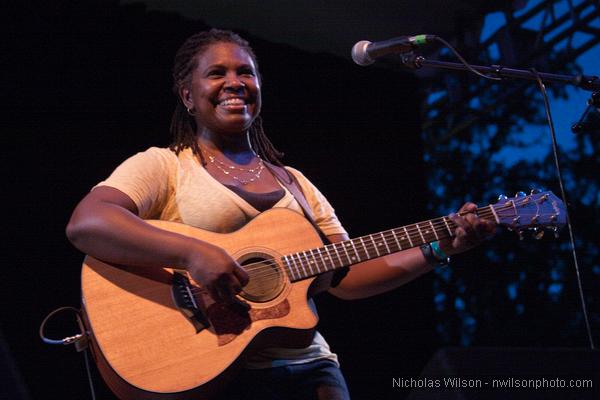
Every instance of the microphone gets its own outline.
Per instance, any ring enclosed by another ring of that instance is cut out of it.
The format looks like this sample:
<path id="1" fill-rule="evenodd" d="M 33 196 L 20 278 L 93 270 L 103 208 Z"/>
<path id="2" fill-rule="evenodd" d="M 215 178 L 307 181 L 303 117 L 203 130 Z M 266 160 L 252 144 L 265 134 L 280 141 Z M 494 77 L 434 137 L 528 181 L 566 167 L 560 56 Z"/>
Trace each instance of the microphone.
<path id="1" fill-rule="evenodd" d="M 351 55 L 354 62 L 359 65 L 366 66 L 374 63 L 377 58 L 390 54 L 401 54 L 410 52 L 415 48 L 421 45 L 431 42 L 436 39 L 436 35 L 427 35 L 423 34 L 414 36 L 403 36 L 373 43 L 365 40 L 357 42 L 352 49 Z"/>

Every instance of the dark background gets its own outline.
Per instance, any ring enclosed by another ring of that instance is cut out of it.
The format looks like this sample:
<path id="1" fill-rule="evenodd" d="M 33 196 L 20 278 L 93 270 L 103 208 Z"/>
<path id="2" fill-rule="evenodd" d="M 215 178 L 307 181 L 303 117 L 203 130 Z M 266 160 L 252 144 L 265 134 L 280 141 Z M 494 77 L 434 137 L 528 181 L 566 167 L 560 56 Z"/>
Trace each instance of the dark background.
<path id="1" fill-rule="evenodd" d="M 7 80 L 12 101 L 8 105 L 9 125 L 4 129 L 13 142 L 7 149 L 7 192 L 12 195 L 6 233 L 10 244 L 3 269 L 5 305 L 2 329 L 11 353 L 32 398 L 88 398 L 83 356 L 70 347 L 51 347 L 43 344 L 36 334 L 44 315 L 62 305 L 78 306 L 80 299 L 79 271 L 83 255 L 69 244 L 63 232 L 73 208 L 94 184 L 103 179 L 125 158 L 152 145 L 164 146 L 169 143 L 168 127 L 175 100 L 171 92 L 170 70 L 175 50 L 189 34 L 208 28 L 203 22 L 189 20 L 174 14 L 146 11 L 143 7 L 58 1 L 50 5 L 29 7 L 14 15 L 27 26 L 19 26 L 10 42 L 11 66 Z M 264 80 L 264 127 L 276 146 L 287 154 L 285 162 L 302 170 L 324 192 L 353 236 L 414 222 L 425 216 L 420 202 L 424 195 L 422 149 L 419 137 L 419 84 L 412 75 L 391 71 L 363 69 L 342 58 L 326 54 L 313 54 L 241 33 L 255 46 Z M 364 301 L 342 302 L 325 295 L 319 300 L 322 320 L 320 328 L 340 357 L 352 391 L 360 398 L 360 393 L 387 393 L 392 376 L 417 374 L 436 346 L 432 330 L 430 288 L 426 278 L 393 293 Z M 78 331 L 70 316 L 50 326 L 49 332 L 57 339 Z"/>
<path id="2" fill-rule="evenodd" d="M 170 69 L 175 51 L 188 35 L 209 28 L 205 22 L 168 12 L 149 11 L 141 4 L 120 5 L 117 1 L 56 1 L 41 3 L 25 2 L 6 13 L 8 33 L 5 81 L 6 94 L 4 134 L 9 140 L 4 158 L 6 212 L 4 265 L 1 270 L 4 283 L 2 328 L 8 361 L 31 398 L 89 399 L 83 356 L 70 347 L 46 346 L 36 334 L 41 321 L 51 310 L 64 305 L 78 306 L 80 301 L 79 273 L 83 255 L 70 245 L 63 231 L 76 202 L 127 157 L 150 146 L 166 146 L 170 140 L 168 128 L 175 100 L 171 92 Z M 352 237 L 435 217 L 426 211 L 426 176 L 420 129 L 421 82 L 412 74 L 390 65 L 365 69 L 340 56 L 303 50 L 273 38 L 268 40 L 237 29 L 255 48 L 263 77 L 263 117 L 266 131 L 276 146 L 286 153 L 285 163 L 303 171 L 329 199 Z M 391 377 L 416 377 L 442 343 L 435 331 L 432 273 L 391 293 L 364 300 L 343 303 L 325 294 L 318 299 L 321 318 L 320 329 L 339 357 L 354 398 L 399 398 L 406 393 L 391 387 Z M 79 331 L 72 318 L 66 317 L 51 325 L 48 333 L 57 339 Z M 437 34 L 455 29 L 451 12 L 440 18 Z M 365 38 L 347 32 L 346 39 L 352 43 Z M 108 398 L 102 383 L 95 377 L 102 398 Z M 494 280 L 493 273 L 485 273 L 481 279 Z M 483 13 L 468 20 L 475 25 Z M 482 253 L 464 256 L 476 259 Z M 410 27 L 405 32 L 421 32 Z"/>

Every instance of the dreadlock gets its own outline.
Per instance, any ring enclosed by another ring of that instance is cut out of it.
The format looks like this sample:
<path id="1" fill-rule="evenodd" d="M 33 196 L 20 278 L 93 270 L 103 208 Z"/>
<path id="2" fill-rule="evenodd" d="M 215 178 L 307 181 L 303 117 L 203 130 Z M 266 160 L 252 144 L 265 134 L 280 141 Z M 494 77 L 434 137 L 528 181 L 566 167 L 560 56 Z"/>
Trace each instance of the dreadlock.
<path id="1" fill-rule="evenodd" d="M 193 153 L 199 158 L 203 166 L 207 164 L 197 142 L 196 133 L 197 127 L 194 119 L 186 108 L 179 96 L 179 88 L 190 83 L 192 72 L 196 67 L 196 56 L 203 53 L 209 46 L 218 43 L 232 43 L 241 47 L 252 59 L 256 67 L 259 81 L 261 79 L 258 70 L 258 65 L 256 56 L 248 42 L 233 32 L 225 30 L 211 29 L 211 30 L 198 33 L 193 35 L 186 40 L 176 53 L 172 72 L 173 80 L 173 91 L 177 98 L 177 104 L 172 117 L 170 129 L 174 141 L 168 147 L 177 154 L 186 148 L 191 148 Z M 261 117 L 257 116 L 249 129 L 250 144 L 260 157 L 276 165 L 283 166 L 281 160 L 283 153 L 277 150 L 270 141 L 263 130 Z"/>

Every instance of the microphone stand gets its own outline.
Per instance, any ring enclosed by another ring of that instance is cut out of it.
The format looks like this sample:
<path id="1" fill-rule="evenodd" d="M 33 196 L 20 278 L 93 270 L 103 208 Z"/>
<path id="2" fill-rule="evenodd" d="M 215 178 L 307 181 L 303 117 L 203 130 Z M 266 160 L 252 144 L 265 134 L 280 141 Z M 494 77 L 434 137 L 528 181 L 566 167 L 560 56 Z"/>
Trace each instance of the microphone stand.
<path id="1" fill-rule="evenodd" d="M 597 76 L 575 75 L 562 75 L 538 72 L 538 76 L 545 82 L 555 82 L 565 84 L 571 84 L 585 90 L 595 92 L 600 91 L 600 80 Z M 466 66 L 460 63 L 445 62 L 425 59 L 425 57 L 410 52 L 402 54 L 401 59 L 402 63 L 408 67 L 414 69 L 419 69 L 424 66 L 443 69 L 462 70 L 469 70 Z M 499 65 L 485 66 L 471 65 L 472 68 L 487 75 L 493 76 L 499 78 L 513 78 L 533 80 L 537 80 L 536 75 L 532 71 L 509 68 Z"/>
<path id="2" fill-rule="evenodd" d="M 471 68 L 486 75 L 501 79 L 510 78 L 536 80 L 538 75 L 545 82 L 553 82 L 570 85 L 592 92 L 592 96 L 587 103 L 587 107 L 578 122 L 571 127 L 571 131 L 576 134 L 582 131 L 583 127 L 583 121 L 592 107 L 600 110 L 600 80 L 597 76 L 579 75 L 566 75 L 550 74 L 543 72 L 539 72 L 536 74 L 531 71 L 521 69 L 507 68 L 501 65 L 493 65 L 489 67 L 478 65 L 471 65 Z M 428 60 L 422 56 L 418 56 L 411 52 L 402 54 L 401 59 L 403 64 L 412 69 L 419 69 L 423 67 L 427 67 L 468 71 L 469 69 L 463 64 L 441 61 L 436 61 Z"/>
<path id="3" fill-rule="evenodd" d="M 600 91 L 597 91 L 592 94 L 590 98 L 587 102 L 587 107 L 584 111 L 578 122 L 571 127 L 571 131 L 575 134 L 581 133 L 585 128 L 584 123 L 585 125 L 585 119 L 589 112 L 594 108 L 600 113 Z"/>
<path id="4" fill-rule="evenodd" d="M 592 97 L 587 101 L 588 106 L 580 121 L 582 122 L 590 107 L 600 107 L 600 79 L 595 76 L 575 75 L 575 76 L 544 73 L 508 68 L 498 65 L 487 66 L 469 65 L 472 69 L 496 78 L 513 78 L 539 81 L 543 89 L 542 81 L 573 85 L 582 89 L 593 92 Z M 587 309 L 583 293 L 575 247 L 575 245 L 563 183 L 557 156 L 554 128 L 550 120 L 550 127 L 558 179 L 565 208 L 575 268 L 586 329 L 591 349 L 595 349 L 592 333 L 587 313 Z M 412 69 L 418 69 L 424 66 L 436 68 L 458 70 L 471 70 L 466 65 L 457 63 L 427 60 L 422 56 L 418 56 L 411 52 L 401 54 L 401 60 L 403 64 Z M 547 117 L 550 119 L 548 103 L 546 103 Z"/>
<path id="5" fill-rule="evenodd" d="M 573 125 L 571 131 L 576 134 L 582 131 L 582 123 L 592 106 L 600 110 L 600 80 L 597 76 L 577 75 L 563 75 L 546 73 L 540 72 L 536 74 L 531 71 L 518 69 L 509 68 L 499 65 L 486 66 L 470 65 L 472 69 L 490 76 L 502 79 L 509 78 L 532 80 L 537 80 L 537 75 L 545 82 L 552 82 L 564 84 L 570 84 L 593 93 L 587 104 L 588 106 L 577 123 Z M 412 69 L 419 69 L 423 67 L 429 67 L 442 69 L 461 70 L 469 70 L 464 64 L 458 63 L 429 60 L 422 56 L 409 52 L 401 55 L 401 60 L 404 65 Z"/>

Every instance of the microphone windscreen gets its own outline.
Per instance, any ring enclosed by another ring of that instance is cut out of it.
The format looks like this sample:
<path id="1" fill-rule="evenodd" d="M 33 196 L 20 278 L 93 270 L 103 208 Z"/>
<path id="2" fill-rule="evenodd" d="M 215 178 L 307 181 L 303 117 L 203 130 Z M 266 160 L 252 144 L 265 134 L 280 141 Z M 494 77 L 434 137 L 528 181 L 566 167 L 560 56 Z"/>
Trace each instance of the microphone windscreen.
<path id="1" fill-rule="evenodd" d="M 364 66 L 370 65 L 376 61 L 369 57 L 367 52 L 367 48 L 372 42 L 364 40 L 356 43 L 353 47 L 351 52 L 351 56 L 354 62 L 359 65 Z"/>

